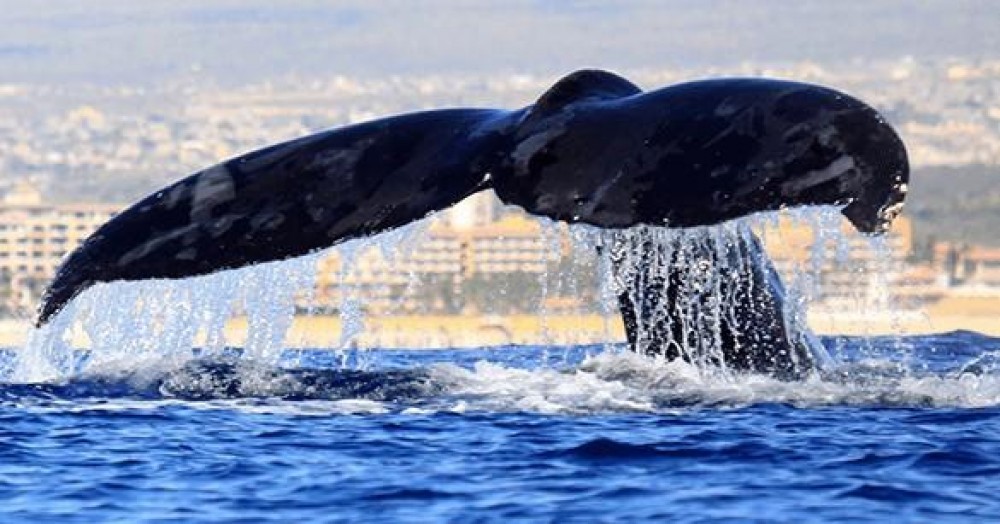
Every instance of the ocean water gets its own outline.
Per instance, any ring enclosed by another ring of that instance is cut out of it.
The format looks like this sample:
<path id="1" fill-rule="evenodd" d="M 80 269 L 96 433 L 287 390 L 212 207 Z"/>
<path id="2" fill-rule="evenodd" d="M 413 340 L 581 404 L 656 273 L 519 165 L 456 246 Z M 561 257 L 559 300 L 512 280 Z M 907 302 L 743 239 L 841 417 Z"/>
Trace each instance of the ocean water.
<path id="1" fill-rule="evenodd" d="M 1000 515 L 1000 339 L 958 332 L 934 336 L 899 338 L 827 338 L 822 341 L 839 360 L 836 368 L 801 382 L 782 382 L 759 376 L 741 376 L 633 355 L 619 347 L 516 347 L 422 351 L 285 351 L 276 363 L 263 363 L 232 349 L 177 358 L 93 362 L 85 352 L 73 355 L 75 372 L 60 379 L 26 383 L 15 380 L 16 353 L 6 352 L 0 399 L 0 522 L 479 522 L 504 521 L 579 522 L 860 521 L 997 522 Z"/>

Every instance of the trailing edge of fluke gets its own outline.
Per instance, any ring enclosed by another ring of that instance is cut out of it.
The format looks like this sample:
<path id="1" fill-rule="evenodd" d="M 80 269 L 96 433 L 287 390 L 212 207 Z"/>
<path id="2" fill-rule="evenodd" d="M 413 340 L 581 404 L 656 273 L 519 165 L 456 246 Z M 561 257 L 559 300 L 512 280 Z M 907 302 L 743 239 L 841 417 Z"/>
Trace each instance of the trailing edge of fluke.
<path id="1" fill-rule="evenodd" d="M 909 175 L 906 151 L 899 137 L 874 109 L 850 96 L 825 87 L 770 79 L 713 79 L 680 84 L 645 92 L 619 76 L 599 70 L 582 70 L 564 77 L 530 106 L 519 110 L 449 109 L 401 115 L 316 133 L 233 158 L 194 174 L 148 196 L 103 225 L 65 260 L 43 297 L 36 324 L 43 325 L 79 293 L 98 282 L 186 277 L 298 256 L 351 239 L 389 230 L 453 205 L 472 193 L 491 187 L 503 201 L 553 219 L 619 229 L 639 224 L 669 227 L 708 225 L 756 212 L 792 206 L 841 205 L 845 216 L 862 232 L 882 232 L 900 211 Z"/>

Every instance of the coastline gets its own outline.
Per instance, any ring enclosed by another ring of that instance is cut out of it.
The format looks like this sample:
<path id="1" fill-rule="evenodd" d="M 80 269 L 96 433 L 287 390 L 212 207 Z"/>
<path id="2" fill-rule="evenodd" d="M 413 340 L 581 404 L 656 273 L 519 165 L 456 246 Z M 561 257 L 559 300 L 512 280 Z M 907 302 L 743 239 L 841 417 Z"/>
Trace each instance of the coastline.
<path id="1" fill-rule="evenodd" d="M 373 316 L 345 325 L 339 317 L 327 315 L 295 316 L 285 338 L 285 346 L 290 348 L 353 347 L 427 349 L 535 344 L 568 345 L 624 342 L 625 337 L 621 322 L 617 315 L 553 315 L 435 315 Z M 987 300 L 956 310 L 948 303 L 935 304 L 925 309 L 873 315 L 869 312 L 814 309 L 809 313 L 809 324 L 817 334 L 858 336 L 935 334 L 961 330 L 973 331 L 991 336 L 1000 336 L 1000 300 Z M 0 347 L 22 348 L 31 331 L 30 322 L 20 319 L 1 319 L 0 324 Z M 242 345 L 247 340 L 248 322 L 246 317 L 235 317 L 228 322 L 224 331 L 227 344 Z M 88 347 L 89 343 L 83 335 L 73 334 L 72 342 L 75 347 Z M 346 326 L 348 336 L 343 335 Z"/>

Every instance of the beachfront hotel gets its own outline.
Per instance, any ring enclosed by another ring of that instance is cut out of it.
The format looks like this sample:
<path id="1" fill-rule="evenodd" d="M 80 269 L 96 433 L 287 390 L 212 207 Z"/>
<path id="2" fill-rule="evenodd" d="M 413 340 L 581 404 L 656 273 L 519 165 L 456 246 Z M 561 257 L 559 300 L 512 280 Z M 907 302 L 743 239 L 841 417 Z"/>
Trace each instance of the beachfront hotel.
<path id="1" fill-rule="evenodd" d="M 54 275 L 63 258 L 85 240 L 95 229 L 115 215 L 121 206 L 112 204 L 80 203 L 57 205 L 45 204 L 39 191 L 28 182 L 20 182 L 11 187 L 0 202 L 0 312 L 9 315 L 33 310 L 40 294 Z"/>

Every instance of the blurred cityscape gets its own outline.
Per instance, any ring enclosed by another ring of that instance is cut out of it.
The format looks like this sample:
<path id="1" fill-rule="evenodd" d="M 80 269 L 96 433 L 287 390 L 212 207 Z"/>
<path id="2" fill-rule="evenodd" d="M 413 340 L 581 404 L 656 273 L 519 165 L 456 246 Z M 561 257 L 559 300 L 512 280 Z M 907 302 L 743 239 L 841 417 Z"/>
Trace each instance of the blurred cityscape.
<path id="1" fill-rule="evenodd" d="M 180 176 L 242 152 L 323 129 L 408 111 L 446 107 L 522 107 L 531 103 L 558 78 L 555 76 L 509 75 L 443 75 L 371 78 L 337 76 L 323 79 L 291 77 L 232 88 L 212 87 L 212 82 L 174 82 L 155 87 L 103 87 L 74 84 L 61 86 L 0 83 L 0 184 L 28 179 L 44 190 L 46 197 L 68 202 L 86 195 L 95 200 L 130 201 Z M 768 76 L 825 84 L 853 94 L 877 107 L 902 133 L 916 170 L 937 166 L 1000 165 L 1000 60 L 963 61 L 956 59 L 920 61 L 906 57 L 900 60 L 834 67 L 805 62 L 775 68 L 750 64 L 729 68 L 618 71 L 641 86 L 650 89 L 687 80 L 715 76 Z"/>
<path id="2" fill-rule="evenodd" d="M 0 84 L 0 255 L 0 314 L 27 319 L 63 256 L 125 204 L 177 178 L 241 152 L 327 128 L 401 112 L 452 106 L 517 107 L 529 104 L 556 78 L 530 75 L 435 75 L 380 78 L 286 78 L 237 87 L 211 87 L 205 83 L 174 83 L 155 88 Z M 804 62 L 779 67 L 748 64 L 724 69 L 621 71 L 646 89 L 706 76 L 764 76 L 788 78 L 835 86 L 874 104 L 903 133 L 915 171 L 910 214 L 899 222 L 881 250 L 845 231 L 839 249 L 826 249 L 817 260 L 816 233 L 807 225 L 776 221 L 771 232 L 761 230 L 771 254 L 788 279 L 808 264 L 818 268 L 821 282 L 814 309 L 824 319 L 839 318 L 855 304 L 887 300 L 903 313 L 916 312 L 929 330 L 962 327 L 962 317 L 973 322 L 969 328 L 997 331 L 1000 312 L 1000 249 L 994 231 L 1000 224 L 1000 190 L 995 182 L 1000 164 L 1000 60 L 904 59 L 836 67 Z M 380 315 L 501 315 L 534 314 L 603 315 L 595 254 L 574 244 L 570 229 L 532 219 L 484 194 L 473 197 L 434 220 L 395 258 L 375 247 L 351 254 L 349 264 L 340 250 L 320 259 L 316 289 L 300 307 L 321 313 L 341 311 L 348 296 L 361 299 L 363 310 Z M 957 195 L 971 176 L 973 188 L 964 200 L 919 191 L 923 180 L 952 187 Z M 942 201 L 963 208 L 962 222 L 949 226 L 941 212 Z M 955 169 L 973 171 L 973 175 L 950 179 Z M 819 323 L 829 330 L 844 330 L 845 326 Z"/>

